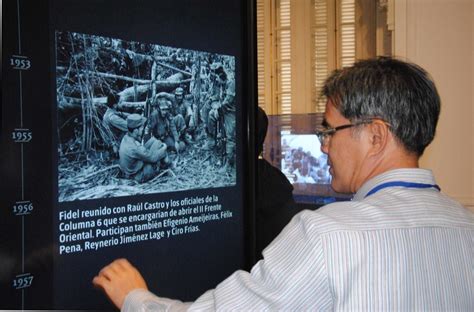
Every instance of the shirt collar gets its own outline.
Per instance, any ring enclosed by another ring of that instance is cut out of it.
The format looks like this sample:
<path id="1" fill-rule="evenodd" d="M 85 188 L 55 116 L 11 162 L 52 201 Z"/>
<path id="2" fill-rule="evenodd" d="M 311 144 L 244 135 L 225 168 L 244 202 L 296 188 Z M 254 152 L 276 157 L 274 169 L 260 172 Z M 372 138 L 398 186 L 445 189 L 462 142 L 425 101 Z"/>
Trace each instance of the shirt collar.
<path id="1" fill-rule="evenodd" d="M 406 168 L 402 169 L 396 169 L 385 172 L 372 178 L 364 183 L 354 195 L 353 200 L 359 201 L 365 198 L 368 192 L 370 192 L 374 188 L 381 184 L 394 181 L 400 181 L 416 183 L 432 184 L 436 184 L 434 177 L 431 170 L 426 169 L 414 168 Z"/>

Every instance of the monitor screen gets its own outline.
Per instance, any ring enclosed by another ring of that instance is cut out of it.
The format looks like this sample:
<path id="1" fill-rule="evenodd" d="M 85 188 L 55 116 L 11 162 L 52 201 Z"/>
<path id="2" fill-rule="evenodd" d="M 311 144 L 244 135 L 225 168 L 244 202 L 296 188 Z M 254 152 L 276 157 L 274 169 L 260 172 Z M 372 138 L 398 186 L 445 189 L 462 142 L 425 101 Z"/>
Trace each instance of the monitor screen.
<path id="1" fill-rule="evenodd" d="M 281 149 L 282 153 L 281 166 L 281 170 L 292 184 L 330 184 L 331 178 L 327 161 L 327 155 L 321 152 L 319 140 L 315 134 L 292 134 L 288 131 L 282 131 L 281 136 Z"/>
<path id="2" fill-rule="evenodd" d="M 352 196 L 345 194 L 341 194 L 333 191 L 331 187 L 331 176 L 329 172 L 328 157 L 321 150 L 321 145 L 314 131 L 317 125 L 321 124 L 324 115 L 315 113 L 313 114 L 270 115 L 267 135 L 264 144 L 263 157 L 269 161 L 283 172 L 293 186 L 293 196 L 296 202 L 307 204 L 321 205 L 336 201 L 347 200 Z"/>

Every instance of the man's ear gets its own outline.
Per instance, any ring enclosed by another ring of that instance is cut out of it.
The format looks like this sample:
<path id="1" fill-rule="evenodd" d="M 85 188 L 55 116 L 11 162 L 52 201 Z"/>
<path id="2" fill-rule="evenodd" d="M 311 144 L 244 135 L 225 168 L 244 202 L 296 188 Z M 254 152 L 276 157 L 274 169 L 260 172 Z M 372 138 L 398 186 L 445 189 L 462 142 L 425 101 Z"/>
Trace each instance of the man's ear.
<path id="1" fill-rule="evenodd" d="M 369 136 L 370 150 L 370 155 L 376 155 L 384 151 L 390 139 L 390 134 L 389 127 L 384 121 L 375 119 L 368 126 Z"/>

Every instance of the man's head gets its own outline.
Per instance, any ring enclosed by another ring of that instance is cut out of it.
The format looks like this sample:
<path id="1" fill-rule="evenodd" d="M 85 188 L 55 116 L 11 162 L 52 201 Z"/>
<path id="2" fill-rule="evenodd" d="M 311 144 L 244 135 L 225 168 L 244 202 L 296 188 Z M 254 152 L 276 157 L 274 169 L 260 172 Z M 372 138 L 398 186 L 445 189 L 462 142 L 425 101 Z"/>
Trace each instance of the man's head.
<path id="1" fill-rule="evenodd" d="M 263 146 L 265 139 L 267 131 L 268 125 L 268 118 L 265 112 L 262 108 L 258 107 L 257 116 L 257 128 L 256 145 L 257 149 L 256 147 L 257 156 L 259 156 L 263 150 Z"/>
<path id="2" fill-rule="evenodd" d="M 106 103 L 109 108 L 116 108 L 116 107 L 118 104 L 120 97 L 116 94 L 111 92 L 111 93 L 108 94 L 107 99 L 107 103 Z"/>
<path id="3" fill-rule="evenodd" d="M 133 137 L 138 140 L 143 129 L 143 125 L 145 124 L 146 118 L 140 115 L 136 114 L 131 114 L 127 116 L 127 127 L 129 132 L 132 136 Z"/>
<path id="4" fill-rule="evenodd" d="M 158 101 L 159 110 L 160 114 L 162 117 L 166 117 L 168 115 L 170 108 L 169 102 L 167 99 L 163 98 L 159 98 Z"/>
<path id="5" fill-rule="evenodd" d="M 184 89 L 181 87 L 177 87 L 179 88 L 176 88 L 174 92 L 175 96 L 175 97 L 179 103 L 180 102 L 184 99 Z"/>
<path id="6" fill-rule="evenodd" d="M 329 157 L 333 179 L 333 187 L 336 191 L 347 192 L 355 192 L 368 179 L 379 173 L 395 168 L 416 166 L 419 158 L 429 143 L 433 140 L 440 110 L 440 99 L 435 86 L 427 73 L 417 65 L 388 58 L 379 58 L 370 60 L 359 61 L 352 66 L 334 72 L 326 81 L 322 92 L 328 99 L 325 116 L 325 126 L 332 129 L 324 141 L 322 149 Z"/>
<path id="7" fill-rule="evenodd" d="M 341 114 L 352 122 L 375 117 L 383 120 L 390 124 L 390 129 L 407 151 L 414 153 L 418 156 L 422 155 L 425 148 L 433 140 L 440 111 L 440 99 L 434 83 L 426 72 L 420 66 L 394 59 L 382 58 L 360 61 L 350 67 L 335 72 L 327 79 L 322 93 L 331 100 Z"/>
<path id="8" fill-rule="evenodd" d="M 222 63 L 217 62 L 219 63 L 215 63 L 211 64 L 211 74 L 215 75 L 215 77 L 222 81 L 224 81 L 227 77 L 227 75 L 222 64 Z"/>

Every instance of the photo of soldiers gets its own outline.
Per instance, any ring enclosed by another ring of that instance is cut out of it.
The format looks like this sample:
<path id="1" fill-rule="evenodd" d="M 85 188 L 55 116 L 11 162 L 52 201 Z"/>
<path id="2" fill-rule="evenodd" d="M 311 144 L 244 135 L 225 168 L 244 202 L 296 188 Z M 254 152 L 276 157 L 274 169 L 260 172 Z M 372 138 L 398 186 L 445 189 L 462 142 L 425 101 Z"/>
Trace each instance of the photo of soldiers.
<path id="1" fill-rule="evenodd" d="M 73 32 L 56 31 L 56 90 L 58 121 L 58 198 L 59 202 L 185 190 L 233 186 L 236 182 L 236 115 L 235 56 L 123 40 Z"/>

